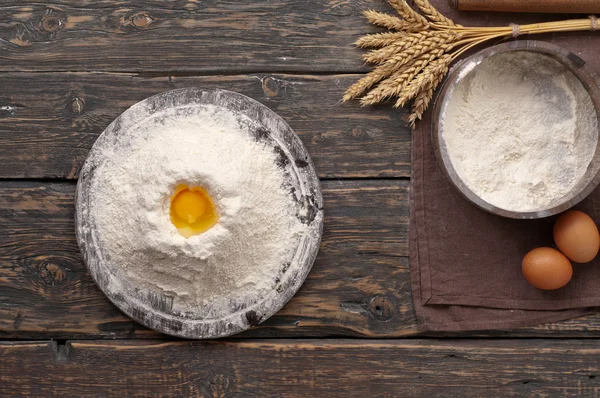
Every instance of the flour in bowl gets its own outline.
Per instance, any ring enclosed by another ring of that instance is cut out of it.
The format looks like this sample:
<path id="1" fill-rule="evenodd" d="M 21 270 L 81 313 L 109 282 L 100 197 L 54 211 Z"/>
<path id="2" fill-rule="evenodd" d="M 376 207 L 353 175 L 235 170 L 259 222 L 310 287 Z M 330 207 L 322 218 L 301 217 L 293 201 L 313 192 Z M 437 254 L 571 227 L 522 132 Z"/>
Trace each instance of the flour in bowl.
<path id="1" fill-rule="evenodd" d="M 522 51 L 502 53 L 488 58 L 477 65 L 460 81 L 444 110 L 442 118 L 443 138 L 453 166 L 459 176 L 474 193 L 492 205 L 510 211 L 535 211 L 547 208 L 568 194 L 582 179 L 595 153 L 598 141 L 598 122 L 595 109 L 589 94 L 577 77 L 559 62 L 543 54 Z"/>
<path id="2" fill-rule="evenodd" d="M 174 312 L 193 312 L 199 307 L 208 308 L 210 312 L 201 315 L 209 317 L 231 312 L 231 302 L 260 297 L 275 286 L 285 265 L 290 263 L 297 247 L 297 237 L 307 229 L 297 216 L 298 207 L 287 186 L 285 172 L 278 164 L 278 155 L 272 146 L 254 138 L 248 131 L 247 118 L 220 107 L 207 105 L 201 109 L 181 107 L 159 112 L 128 131 L 126 141 L 103 142 L 103 151 L 95 154 L 101 161 L 95 171 L 90 196 L 92 205 L 90 211 L 108 267 L 123 280 L 130 290 L 140 289 L 172 298 Z M 206 232 L 187 238 L 180 234 L 169 218 L 170 200 L 178 184 L 202 187 L 212 198 L 219 214 L 218 223 Z"/>

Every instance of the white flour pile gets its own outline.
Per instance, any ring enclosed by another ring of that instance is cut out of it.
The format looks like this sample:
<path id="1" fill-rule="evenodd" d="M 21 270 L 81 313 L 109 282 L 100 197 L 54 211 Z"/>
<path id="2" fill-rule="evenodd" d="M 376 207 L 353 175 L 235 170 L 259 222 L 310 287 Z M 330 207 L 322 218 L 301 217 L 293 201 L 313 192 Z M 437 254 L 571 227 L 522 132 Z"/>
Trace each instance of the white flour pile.
<path id="1" fill-rule="evenodd" d="M 98 155 L 105 159 L 93 177 L 91 214 L 97 225 L 99 238 L 112 270 L 122 277 L 132 290 L 136 287 L 173 297 L 174 310 L 190 311 L 202 305 L 210 305 L 216 313 L 229 309 L 232 300 L 259 297 L 274 286 L 282 265 L 290 261 L 296 249 L 298 235 L 306 228 L 297 218 L 295 201 L 284 185 L 286 177 L 283 170 L 276 165 L 276 155 L 272 147 L 254 140 L 239 121 L 242 117 L 220 107 L 208 106 L 202 111 L 180 108 L 155 115 L 154 119 L 138 125 L 127 134 L 132 139 L 125 144 L 118 142 Z M 206 232 L 186 239 L 180 235 L 169 218 L 170 199 L 176 186 L 181 183 L 205 188 L 212 197 L 220 216 L 218 224 Z"/>
<path id="2" fill-rule="evenodd" d="M 598 139 L 598 122 L 591 98 L 578 78 L 557 61 L 545 55 L 528 52 L 508 52 L 486 59 L 463 78 L 446 107 L 443 119 L 444 138 L 452 163 L 458 174 L 472 191 L 486 201 L 500 208 L 515 211 L 532 211 L 546 208 L 567 194 L 583 177 L 594 154 Z"/>

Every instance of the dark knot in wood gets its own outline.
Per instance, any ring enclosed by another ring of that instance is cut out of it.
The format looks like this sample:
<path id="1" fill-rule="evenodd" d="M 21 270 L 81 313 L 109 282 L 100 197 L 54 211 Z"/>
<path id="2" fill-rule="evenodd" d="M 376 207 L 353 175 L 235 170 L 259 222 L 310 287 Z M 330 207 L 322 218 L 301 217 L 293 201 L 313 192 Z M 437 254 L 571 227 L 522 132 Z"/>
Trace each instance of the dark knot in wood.
<path id="1" fill-rule="evenodd" d="M 60 29 L 62 25 L 61 21 L 59 17 L 54 15 L 47 15 L 42 18 L 42 19 L 40 23 L 41 30 L 51 33 L 55 32 Z"/>
<path id="2" fill-rule="evenodd" d="M 39 271 L 39 275 L 42 280 L 47 284 L 52 285 L 59 285 L 65 282 L 67 278 L 67 272 L 63 268 L 56 264 L 50 261 L 44 260 L 40 265 Z"/>
<path id="3" fill-rule="evenodd" d="M 72 113 L 77 114 L 79 114 L 78 115 L 83 113 L 85 108 L 85 103 L 82 99 L 78 98 L 73 98 L 72 102 L 71 103 L 71 109 Z"/>
<path id="4" fill-rule="evenodd" d="M 152 24 L 154 20 L 152 17 L 145 13 L 139 13 L 132 16 L 131 21 L 133 25 L 139 28 L 145 28 Z"/>
<path id="5" fill-rule="evenodd" d="M 384 296 L 375 296 L 371 301 L 369 307 L 370 311 L 374 318 L 381 321 L 385 321 L 389 320 L 394 317 L 396 310 L 394 302 L 388 297 Z"/>
<path id="6" fill-rule="evenodd" d="M 274 97 L 278 95 L 279 89 L 279 83 L 276 79 L 268 77 L 266 77 L 262 79 L 262 87 L 265 94 L 269 97 Z"/>

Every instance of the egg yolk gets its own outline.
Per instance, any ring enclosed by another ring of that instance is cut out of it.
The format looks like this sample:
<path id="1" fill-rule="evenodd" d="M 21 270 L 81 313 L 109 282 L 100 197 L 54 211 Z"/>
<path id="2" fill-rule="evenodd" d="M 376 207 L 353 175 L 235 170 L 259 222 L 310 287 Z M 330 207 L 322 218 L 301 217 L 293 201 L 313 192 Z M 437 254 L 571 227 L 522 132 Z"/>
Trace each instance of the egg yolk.
<path id="1" fill-rule="evenodd" d="M 189 187 L 183 184 L 178 186 L 171 198 L 170 213 L 171 220 L 181 235 L 187 238 L 205 232 L 214 226 L 217 222 L 219 218 L 214 204 L 208 193 L 202 187 Z"/>

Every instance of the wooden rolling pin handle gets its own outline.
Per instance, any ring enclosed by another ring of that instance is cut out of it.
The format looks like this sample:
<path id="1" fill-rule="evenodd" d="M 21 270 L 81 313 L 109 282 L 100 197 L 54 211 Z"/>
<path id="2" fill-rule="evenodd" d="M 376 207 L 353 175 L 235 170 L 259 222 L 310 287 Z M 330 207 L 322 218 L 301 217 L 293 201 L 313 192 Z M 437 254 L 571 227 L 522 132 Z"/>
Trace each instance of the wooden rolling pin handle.
<path id="1" fill-rule="evenodd" d="M 527 12 L 552 13 L 600 13 L 600 0 L 448 0 L 451 7 L 458 10 L 479 11 Z"/>

